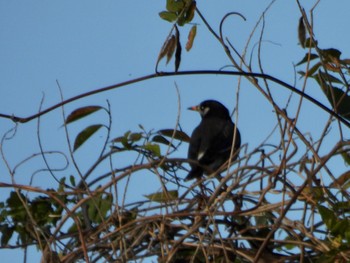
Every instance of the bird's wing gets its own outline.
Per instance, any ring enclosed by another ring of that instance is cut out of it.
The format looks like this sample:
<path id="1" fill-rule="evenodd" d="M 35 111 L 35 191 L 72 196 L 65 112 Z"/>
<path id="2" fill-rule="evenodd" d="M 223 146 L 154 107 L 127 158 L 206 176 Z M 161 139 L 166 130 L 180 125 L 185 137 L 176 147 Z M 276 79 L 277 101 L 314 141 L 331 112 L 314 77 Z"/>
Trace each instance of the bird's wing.
<path id="1" fill-rule="evenodd" d="M 190 143 L 190 145 L 188 149 L 188 158 L 194 160 L 199 160 L 199 153 L 201 146 L 202 141 L 201 130 L 201 126 L 197 126 L 194 130 L 191 136 Z"/>
<path id="2" fill-rule="evenodd" d="M 215 154 L 221 150 L 226 147 L 227 141 L 226 137 L 230 137 L 230 128 L 225 128 L 226 124 L 226 121 L 221 121 L 216 119 L 214 120 L 209 119 L 202 122 L 201 127 L 202 133 L 201 131 L 202 138 L 199 145 L 198 154 L 198 160 L 207 160 L 210 155 L 210 158 L 215 158 Z M 227 135 L 223 134 L 227 132 Z M 223 130 L 227 129 L 227 131 Z M 232 139 L 232 134 L 231 137 Z"/>

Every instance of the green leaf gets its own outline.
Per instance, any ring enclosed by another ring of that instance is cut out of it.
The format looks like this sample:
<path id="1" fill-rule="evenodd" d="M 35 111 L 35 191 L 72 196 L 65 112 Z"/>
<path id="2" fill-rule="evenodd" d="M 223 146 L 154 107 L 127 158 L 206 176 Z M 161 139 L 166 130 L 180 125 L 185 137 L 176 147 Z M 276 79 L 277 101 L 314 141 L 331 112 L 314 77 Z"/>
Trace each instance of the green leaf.
<path id="1" fill-rule="evenodd" d="M 193 19 L 195 14 L 196 6 L 196 1 L 191 1 L 191 2 L 185 13 L 185 23 L 190 23 Z"/>
<path id="2" fill-rule="evenodd" d="M 97 124 L 99 125 L 92 125 L 84 129 L 83 131 L 79 133 L 75 140 L 74 145 L 73 151 L 75 151 L 81 146 L 94 134 L 103 126 L 101 125 Z"/>
<path id="3" fill-rule="evenodd" d="M 66 178 L 64 177 L 63 176 L 60 180 L 59 185 L 57 191 L 57 192 L 61 194 L 62 193 L 64 193 L 65 189 L 64 190 L 65 186 L 65 182 Z"/>
<path id="4" fill-rule="evenodd" d="M 124 133 L 124 135 L 113 139 L 112 142 L 114 143 L 118 143 L 118 142 L 122 144 L 126 149 L 131 149 L 131 145 L 132 146 L 130 142 L 129 141 L 129 137 L 131 133 L 131 131 L 128 131 Z"/>
<path id="5" fill-rule="evenodd" d="M 307 74 L 303 71 L 297 71 L 297 73 L 303 77 L 307 76 L 305 75 Z"/>
<path id="6" fill-rule="evenodd" d="M 321 205 L 318 205 L 318 209 L 323 221 L 327 227 L 328 229 L 332 229 L 336 223 L 337 222 L 337 218 L 332 210 L 329 209 Z"/>
<path id="7" fill-rule="evenodd" d="M 347 241 L 348 245 L 350 242 L 350 228 L 349 228 L 345 230 L 344 236 Z"/>
<path id="8" fill-rule="evenodd" d="M 144 145 L 143 144 L 142 148 L 150 152 L 154 155 L 158 157 L 162 156 L 161 155 L 160 146 L 158 144 L 148 143 Z"/>
<path id="9" fill-rule="evenodd" d="M 284 248 L 288 250 L 291 250 L 295 248 L 296 246 L 295 244 L 291 243 L 292 244 L 287 243 L 283 245 Z M 287 236 L 284 240 L 288 242 L 289 241 L 296 241 L 294 240 L 296 239 L 291 236 Z"/>
<path id="10" fill-rule="evenodd" d="M 312 77 L 312 76 L 319 68 L 322 64 L 320 63 L 322 62 L 319 62 L 317 63 L 307 71 L 307 77 Z"/>
<path id="11" fill-rule="evenodd" d="M 315 39 L 307 38 L 305 42 L 305 48 L 314 48 L 316 47 L 318 43 Z"/>
<path id="12" fill-rule="evenodd" d="M 350 120 L 350 96 L 340 89 L 336 87 L 330 86 L 326 84 L 326 85 L 322 86 L 328 90 L 323 90 L 331 104 L 337 113 L 341 115 L 345 118 L 349 120 Z"/>
<path id="13" fill-rule="evenodd" d="M 176 147 L 172 144 L 171 144 L 169 140 L 168 140 L 164 137 L 160 135 L 155 135 L 152 139 L 153 142 L 161 143 L 168 146 L 170 145 L 170 146 L 174 148 Z"/>
<path id="14" fill-rule="evenodd" d="M 33 217 L 38 225 L 42 225 L 43 226 L 51 222 L 51 217 L 48 216 L 52 213 L 53 213 L 53 210 L 50 199 L 46 197 L 40 196 L 36 198 L 31 202 L 30 210 Z"/>
<path id="15" fill-rule="evenodd" d="M 75 179 L 76 178 L 72 175 L 69 176 L 71 177 L 69 177 L 71 185 L 74 187 L 76 186 Z"/>
<path id="16" fill-rule="evenodd" d="M 333 207 L 334 211 L 339 212 L 337 213 L 341 213 L 350 212 L 350 201 L 339 201 L 335 203 L 334 202 Z"/>
<path id="17" fill-rule="evenodd" d="M 12 236 L 14 231 L 14 227 L 10 227 L 6 224 L 0 226 L 1 238 L 1 247 L 4 247 L 8 245 L 8 243 Z"/>
<path id="18" fill-rule="evenodd" d="M 126 131 L 128 132 L 125 132 L 124 136 L 118 137 L 112 140 L 112 142 L 116 143 L 118 142 L 122 143 L 123 146 L 127 149 L 131 149 L 133 144 L 134 143 L 142 139 L 143 137 L 143 133 L 141 132 L 133 133 L 130 131 Z"/>
<path id="19" fill-rule="evenodd" d="M 185 4 L 182 0 L 178 1 L 180 0 L 167 0 L 166 7 L 166 9 L 170 12 L 179 12 L 184 8 Z"/>
<path id="20" fill-rule="evenodd" d="M 142 139 L 142 137 L 143 133 L 131 133 L 128 137 L 128 139 L 132 142 L 136 142 Z"/>
<path id="21" fill-rule="evenodd" d="M 162 129 L 157 132 L 164 136 L 176 139 L 184 142 L 188 142 L 190 141 L 190 137 L 184 132 L 179 130 L 167 129 Z"/>
<path id="22" fill-rule="evenodd" d="M 101 214 L 105 217 L 110 210 L 112 206 L 113 200 L 113 196 L 111 194 L 107 194 L 105 198 L 102 199 L 99 207 L 100 209 Z"/>
<path id="23" fill-rule="evenodd" d="M 340 60 L 341 52 L 339 50 L 332 48 L 328 49 L 322 49 L 321 48 L 320 53 L 326 61 L 333 61 L 335 58 L 338 62 Z"/>
<path id="24" fill-rule="evenodd" d="M 183 26 L 188 23 L 191 22 L 194 17 L 195 12 L 196 8 L 196 1 L 191 0 L 187 0 L 184 8 L 181 12 L 180 15 L 177 20 L 177 25 L 182 26 Z"/>
<path id="25" fill-rule="evenodd" d="M 337 78 L 332 75 L 329 74 L 320 70 L 317 75 L 315 75 L 313 76 L 319 84 L 321 84 L 323 80 L 323 82 L 330 82 L 339 84 L 343 84 L 343 82 Z"/>
<path id="26" fill-rule="evenodd" d="M 173 201 L 178 199 L 178 191 L 176 190 L 169 190 L 171 191 L 162 192 L 158 192 L 147 195 L 144 196 L 151 201 L 157 202 L 159 203 Z"/>
<path id="27" fill-rule="evenodd" d="M 68 124 L 78 120 L 99 110 L 104 108 L 97 106 L 86 106 L 88 107 L 83 107 L 75 110 L 68 116 L 65 122 L 65 124 Z"/>
<path id="28" fill-rule="evenodd" d="M 177 17 L 178 16 L 174 13 L 166 11 L 163 11 L 159 13 L 159 16 L 164 20 L 169 21 L 167 22 L 172 22 L 176 21 Z"/>
<path id="29" fill-rule="evenodd" d="M 296 66 L 298 66 L 307 62 L 315 59 L 318 58 L 318 55 L 314 54 L 310 53 L 312 54 L 306 53 L 304 57 L 301 61 L 296 64 Z"/>
<path id="30" fill-rule="evenodd" d="M 127 210 L 119 211 L 118 216 L 113 217 L 114 221 L 115 219 L 114 224 L 117 225 L 124 225 L 135 220 L 137 217 L 139 212 L 137 207 L 135 207 L 129 210 Z"/>
<path id="31" fill-rule="evenodd" d="M 349 220 L 345 219 L 344 219 L 337 221 L 331 229 L 331 233 L 335 236 L 337 236 L 339 235 L 343 237 L 345 233 L 349 228 L 350 227 L 350 223 Z"/>
<path id="32" fill-rule="evenodd" d="M 7 200 L 6 202 L 9 209 L 9 214 L 12 218 L 14 222 L 20 222 L 22 223 L 26 221 L 27 217 L 27 212 L 24 207 L 18 195 L 15 191 L 10 192 L 10 196 Z M 22 200 L 24 200 L 24 202 L 28 202 L 26 198 L 23 194 L 20 193 Z"/>
<path id="33" fill-rule="evenodd" d="M 101 193 L 96 196 L 93 197 L 87 202 L 88 206 L 88 213 L 90 220 L 94 223 L 100 223 L 106 218 L 107 212 L 111 210 L 113 198 L 111 194 L 105 194 Z"/>

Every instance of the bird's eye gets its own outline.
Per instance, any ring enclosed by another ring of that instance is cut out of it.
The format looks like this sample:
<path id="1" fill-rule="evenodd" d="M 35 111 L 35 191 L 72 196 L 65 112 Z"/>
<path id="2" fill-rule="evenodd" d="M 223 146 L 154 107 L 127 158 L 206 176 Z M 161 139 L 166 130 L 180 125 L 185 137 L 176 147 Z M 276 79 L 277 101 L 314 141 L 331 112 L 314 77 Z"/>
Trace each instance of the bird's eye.
<path id="1" fill-rule="evenodd" d="M 200 108 L 201 115 L 203 116 L 207 115 L 210 109 L 208 106 L 205 106 L 201 105 Z"/>

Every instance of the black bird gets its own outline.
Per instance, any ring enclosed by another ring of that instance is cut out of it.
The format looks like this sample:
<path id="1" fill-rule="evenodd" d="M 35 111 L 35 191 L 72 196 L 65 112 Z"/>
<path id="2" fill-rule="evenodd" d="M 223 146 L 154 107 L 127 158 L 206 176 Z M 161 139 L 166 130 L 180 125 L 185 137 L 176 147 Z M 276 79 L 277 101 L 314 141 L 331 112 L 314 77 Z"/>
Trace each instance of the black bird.
<path id="1" fill-rule="evenodd" d="M 198 162 L 197 164 L 192 162 L 190 164 L 191 170 L 185 179 L 187 181 L 196 178 L 200 178 L 204 173 L 206 174 L 214 172 L 230 159 L 232 145 L 234 146 L 233 150 L 232 161 L 236 159 L 238 155 L 238 149 L 240 148 L 241 142 L 240 134 L 232 121 L 227 108 L 219 102 L 214 100 L 207 100 L 197 105 L 187 109 L 197 111 L 200 113 L 202 119 L 199 125 L 194 130 L 191 136 L 188 152 L 188 159 Z"/>

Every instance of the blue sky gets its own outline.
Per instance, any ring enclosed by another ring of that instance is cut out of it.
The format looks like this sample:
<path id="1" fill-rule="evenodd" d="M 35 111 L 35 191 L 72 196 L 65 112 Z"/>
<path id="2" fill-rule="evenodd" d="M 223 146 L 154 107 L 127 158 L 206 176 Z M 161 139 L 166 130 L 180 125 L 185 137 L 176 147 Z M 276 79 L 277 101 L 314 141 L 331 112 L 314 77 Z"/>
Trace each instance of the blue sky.
<path id="1" fill-rule="evenodd" d="M 88 0 L 66 1 L 30 1 L 2 0 L 0 4 L 0 92 L 0 113 L 25 117 L 36 113 L 44 96 L 43 109 L 61 101 L 56 81 L 60 82 L 65 99 L 85 92 L 145 75 L 153 73 L 158 53 L 172 25 L 158 17 L 158 13 L 165 9 L 165 1 L 92 1 Z M 178 114 L 178 104 L 175 86 L 178 86 L 181 98 L 181 126 L 189 134 L 199 121 L 199 116 L 185 109 L 209 98 L 218 99 L 231 110 L 235 107 L 238 78 L 225 76 L 196 76 L 159 78 L 88 97 L 66 106 L 66 112 L 88 105 L 106 105 L 106 100 L 110 100 L 113 117 L 113 137 L 119 136 L 128 130 L 138 131 L 138 123 L 149 129 L 173 128 Z M 297 27 L 300 15 L 296 2 L 280 0 L 275 2 L 266 15 L 262 59 L 265 72 L 291 84 L 297 81 L 297 87 L 302 83 L 295 74 L 294 65 L 304 56 L 304 52 L 298 44 Z M 230 11 L 241 12 L 248 21 L 235 17 L 229 18 L 223 30 L 238 50 L 242 50 L 250 33 L 269 1 L 254 0 L 224 1 L 198 1 L 198 7 L 214 29 L 218 30 L 220 18 Z M 247 143 L 250 150 L 254 149 L 269 133 L 276 122 L 272 107 L 251 84 L 243 80 L 240 89 L 238 126 L 241 131 L 243 143 Z M 321 1 L 314 14 L 315 34 L 321 48 L 337 48 L 343 52 L 343 57 L 350 57 L 347 26 L 350 4 L 349 0 L 338 0 L 335 5 L 333 1 Z M 219 69 L 229 63 L 219 43 L 210 34 L 197 16 L 193 22 L 198 23 L 197 34 L 193 49 L 188 53 L 184 50 L 180 70 Z M 16 136 L 2 146 L 11 167 L 38 150 L 36 120 L 29 123 L 19 125 Z M 41 118 L 41 136 L 47 150 L 67 150 L 65 137 L 62 127 L 62 114 L 59 109 Z M 309 132 L 317 139 L 327 118 L 314 106 L 305 102 L 299 122 L 303 132 Z M 86 163 L 94 158 L 94 150 L 103 140 L 104 132 L 95 137 L 90 144 L 76 153 L 79 160 Z M 40 160 L 34 160 L 18 170 L 15 179 L 17 183 L 28 183 L 32 173 L 40 167 Z M 4 262 L 20 262 L 23 254 L 13 250 L 0 250 Z M 70 132 L 75 135 L 85 124 L 108 120 L 105 115 L 98 113 L 95 117 L 79 124 L 72 125 Z M 282 106 L 286 103 L 289 93 L 279 86 L 272 84 L 273 92 Z M 309 83 L 307 92 L 327 105 L 327 101 L 315 83 Z M 4 163 L 0 160 L 0 182 L 12 182 Z M 50 184 L 54 182 L 43 174 L 35 175 L 34 185 Z M 0 119 L 0 136 L 14 126 L 10 120 Z M 173 71 L 173 61 L 166 67 L 164 61 L 159 66 L 160 70 Z M 181 28 L 183 46 L 190 27 Z M 307 12 L 315 1 L 301 1 Z M 6 198 L 8 191 L 1 188 L 0 201 Z M 30 250 L 28 257 L 33 260 L 38 256 L 34 250 Z M 186 146 L 175 155 L 186 157 Z M 258 40 L 258 33 L 253 39 L 248 52 Z M 292 100 L 298 102 L 298 96 L 294 95 Z"/>

